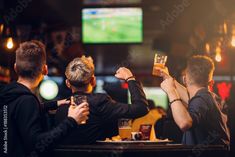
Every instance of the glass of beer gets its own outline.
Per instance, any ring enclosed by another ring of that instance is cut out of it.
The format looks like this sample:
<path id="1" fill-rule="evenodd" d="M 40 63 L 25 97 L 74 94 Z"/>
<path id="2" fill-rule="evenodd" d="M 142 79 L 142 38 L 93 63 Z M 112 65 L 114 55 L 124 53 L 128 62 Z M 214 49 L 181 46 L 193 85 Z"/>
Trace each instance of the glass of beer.
<path id="1" fill-rule="evenodd" d="M 131 139 L 131 130 L 132 132 L 131 128 L 132 130 L 131 126 L 132 128 L 132 123 L 130 119 L 119 119 L 118 123 L 119 131 L 119 135 L 121 138 L 122 139 Z"/>
<path id="2" fill-rule="evenodd" d="M 156 67 L 164 69 L 162 68 L 164 68 L 167 61 L 167 56 L 165 55 L 159 54 L 155 54 L 154 60 L 154 64 L 153 68 L 152 75 L 156 76 L 160 76 L 159 70 L 156 69 Z"/>
<path id="3" fill-rule="evenodd" d="M 87 96 L 83 95 L 73 95 L 75 96 L 71 96 L 71 102 L 74 102 L 75 105 L 80 105 L 82 103 L 87 102 Z M 81 124 L 86 124 L 86 121 L 82 121 Z"/>

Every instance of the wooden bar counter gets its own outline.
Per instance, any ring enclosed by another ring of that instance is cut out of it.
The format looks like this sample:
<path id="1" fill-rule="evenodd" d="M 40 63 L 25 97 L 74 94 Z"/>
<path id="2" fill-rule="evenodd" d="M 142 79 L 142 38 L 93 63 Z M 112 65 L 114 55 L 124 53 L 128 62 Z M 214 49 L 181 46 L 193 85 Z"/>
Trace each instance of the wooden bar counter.
<path id="1" fill-rule="evenodd" d="M 57 147 L 54 151 L 56 157 L 227 157 L 228 155 L 228 151 L 225 147 L 220 145 L 206 146 L 201 145 L 195 146 L 187 146 L 179 144 L 152 144 L 138 143 L 128 144 L 118 143 L 112 144 L 108 143 L 106 144 L 102 143 L 98 143 L 94 145 L 87 145 L 67 146 L 63 146 Z"/>

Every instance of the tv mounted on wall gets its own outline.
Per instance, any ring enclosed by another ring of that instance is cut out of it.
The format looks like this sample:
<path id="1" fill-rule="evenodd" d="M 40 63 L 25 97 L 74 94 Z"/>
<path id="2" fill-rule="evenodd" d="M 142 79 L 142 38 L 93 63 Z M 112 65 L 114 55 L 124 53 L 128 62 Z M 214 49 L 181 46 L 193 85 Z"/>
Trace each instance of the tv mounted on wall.
<path id="1" fill-rule="evenodd" d="M 90 44 L 95 44 L 116 43 L 141 43 L 143 40 L 143 13 L 141 8 L 88 8 L 82 10 L 82 37 L 83 43 Z"/>

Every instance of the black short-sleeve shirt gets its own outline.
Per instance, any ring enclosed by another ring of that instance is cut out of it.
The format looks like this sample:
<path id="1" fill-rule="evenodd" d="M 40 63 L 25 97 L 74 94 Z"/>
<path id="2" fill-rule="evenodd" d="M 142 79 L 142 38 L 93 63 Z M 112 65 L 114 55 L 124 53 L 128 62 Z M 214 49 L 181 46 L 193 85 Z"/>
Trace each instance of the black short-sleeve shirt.
<path id="1" fill-rule="evenodd" d="M 227 125 L 227 115 L 222 112 L 222 107 L 221 102 L 218 101 L 216 94 L 209 92 L 209 90 L 205 88 L 201 89 L 201 91 L 200 89 L 192 99 L 190 99 L 188 107 L 188 111 L 191 117 L 192 117 L 193 123 L 192 127 L 187 131 L 184 133 L 182 142 L 183 144 L 192 145 L 203 144 L 207 145 L 220 144 L 224 145 L 229 146 L 230 138 L 230 137 Z"/>

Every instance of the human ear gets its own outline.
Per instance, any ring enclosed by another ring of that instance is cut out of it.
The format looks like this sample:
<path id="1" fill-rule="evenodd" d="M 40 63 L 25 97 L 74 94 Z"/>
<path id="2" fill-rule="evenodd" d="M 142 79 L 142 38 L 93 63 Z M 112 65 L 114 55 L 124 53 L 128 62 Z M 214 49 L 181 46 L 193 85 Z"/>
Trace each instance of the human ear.
<path id="1" fill-rule="evenodd" d="M 210 80 L 212 81 L 209 81 L 208 85 L 210 90 L 212 91 L 213 89 L 214 84 L 214 80 Z"/>
<path id="2" fill-rule="evenodd" d="M 182 81 L 185 87 L 186 85 L 187 87 L 186 79 L 186 75 L 182 76 Z"/>
<path id="3" fill-rule="evenodd" d="M 14 71 L 17 73 L 16 63 L 14 63 Z"/>
<path id="4" fill-rule="evenodd" d="M 93 88 L 94 87 L 96 86 L 96 77 L 94 76 L 93 75 L 90 82 Z"/>
<path id="5" fill-rule="evenodd" d="M 70 89 L 71 89 L 71 85 L 68 79 L 66 79 L 65 83 L 66 81 L 66 86 Z"/>
<path id="6" fill-rule="evenodd" d="M 48 73 L 48 66 L 47 65 L 43 65 L 42 72 L 43 75 L 47 75 Z"/>

